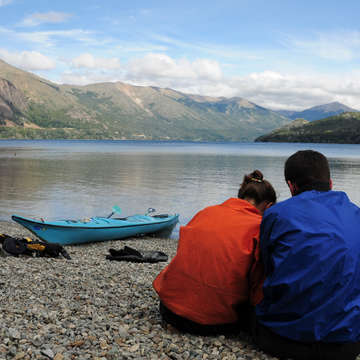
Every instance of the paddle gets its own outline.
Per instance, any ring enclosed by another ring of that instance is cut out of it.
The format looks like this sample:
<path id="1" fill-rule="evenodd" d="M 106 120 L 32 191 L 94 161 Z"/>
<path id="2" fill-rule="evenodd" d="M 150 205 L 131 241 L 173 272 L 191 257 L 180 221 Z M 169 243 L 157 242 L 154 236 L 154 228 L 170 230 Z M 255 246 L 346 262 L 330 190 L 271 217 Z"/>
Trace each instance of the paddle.
<path id="1" fill-rule="evenodd" d="M 121 208 L 119 206 L 115 205 L 114 207 L 113 205 L 112 211 L 107 217 L 107 218 L 111 218 L 115 213 L 119 213 L 120 215 L 121 211 Z"/>
<path id="2" fill-rule="evenodd" d="M 148 209 L 145 215 L 147 216 L 156 211 L 156 209 L 152 208 L 148 208 Z"/>

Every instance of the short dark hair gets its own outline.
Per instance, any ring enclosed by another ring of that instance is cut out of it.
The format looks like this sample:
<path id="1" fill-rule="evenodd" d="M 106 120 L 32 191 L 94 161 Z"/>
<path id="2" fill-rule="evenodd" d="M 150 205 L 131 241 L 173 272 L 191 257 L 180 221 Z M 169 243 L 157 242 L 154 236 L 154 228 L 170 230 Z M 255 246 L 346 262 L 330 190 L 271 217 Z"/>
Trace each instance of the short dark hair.
<path id="1" fill-rule="evenodd" d="M 242 183 L 240 188 L 238 192 L 238 198 L 243 199 L 253 199 L 257 205 L 264 201 L 273 202 L 271 203 L 276 203 L 276 193 L 273 187 L 269 181 L 263 179 L 263 175 L 260 170 L 256 170 L 249 174 L 245 175 Z"/>
<path id="2" fill-rule="evenodd" d="M 298 187 L 297 194 L 308 190 L 329 191 L 330 189 L 330 170 L 327 158 L 319 152 L 311 150 L 301 150 L 292 155 L 286 160 L 284 170 L 285 180 L 294 184 Z"/>

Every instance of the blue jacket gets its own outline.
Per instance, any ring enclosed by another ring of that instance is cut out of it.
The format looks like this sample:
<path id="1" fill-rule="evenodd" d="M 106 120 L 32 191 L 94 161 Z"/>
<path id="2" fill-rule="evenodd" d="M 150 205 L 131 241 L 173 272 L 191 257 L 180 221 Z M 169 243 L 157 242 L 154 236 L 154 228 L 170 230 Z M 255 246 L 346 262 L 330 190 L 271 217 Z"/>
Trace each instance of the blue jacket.
<path id="1" fill-rule="evenodd" d="M 304 342 L 353 342 L 360 341 L 360 209 L 350 201 L 345 193 L 336 191 L 321 192 L 315 191 L 306 191 L 285 201 L 279 203 L 265 211 L 260 230 L 260 245 L 265 268 L 264 297 L 262 301 L 255 309 L 259 322 L 281 336 Z"/>

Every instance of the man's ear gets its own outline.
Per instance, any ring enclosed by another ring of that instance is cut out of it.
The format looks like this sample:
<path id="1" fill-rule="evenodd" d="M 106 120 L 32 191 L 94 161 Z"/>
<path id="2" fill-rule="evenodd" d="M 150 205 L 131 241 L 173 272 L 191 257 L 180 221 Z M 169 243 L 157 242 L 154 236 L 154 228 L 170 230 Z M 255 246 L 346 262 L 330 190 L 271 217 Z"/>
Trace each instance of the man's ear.
<path id="1" fill-rule="evenodd" d="M 269 208 L 273 205 L 275 204 L 272 202 L 267 202 L 265 206 L 265 210 Z"/>
<path id="2" fill-rule="evenodd" d="M 329 185 L 330 190 L 332 190 L 333 186 L 332 178 L 331 180 L 330 178 Z"/>
<path id="3" fill-rule="evenodd" d="M 268 202 L 265 200 L 260 203 L 261 204 L 256 205 L 256 208 L 261 212 L 259 213 L 263 214 L 265 210 L 272 206 L 275 203 L 271 202 Z"/>
<path id="4" fill-rule="evenodd" d="M 293 183 L 289 180 L 288 179 L 287 183 L 290 190 L 292 196 L 294 196 L 296 193 L 298 189 L 297 185 L 294 183 Z"/>

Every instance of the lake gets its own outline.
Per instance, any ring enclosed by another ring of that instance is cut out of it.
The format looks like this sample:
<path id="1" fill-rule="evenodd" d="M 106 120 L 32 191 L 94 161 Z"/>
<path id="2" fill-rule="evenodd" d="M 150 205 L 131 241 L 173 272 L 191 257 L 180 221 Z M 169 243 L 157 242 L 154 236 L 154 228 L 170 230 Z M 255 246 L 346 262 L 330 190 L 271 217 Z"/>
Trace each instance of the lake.
<path id="1" fill-rule="evenodd" d="M 244 174 L 258 168 L 275 187 L 280 201 L 287 198 L 290 194 L 283 177 L 283 167 L 285 159 L 297 150 L 310 149 L 320 151 L 329 158 L 334 186 L 334 190 L 345 190 L 353 202 L 360 206 L 360 145 L 264 143 L 202 143 L 180 142 L 128 141 L 26 140 L 0 140 L 0 220 L 10 220 L 12 214 L 49 219 L 71 218 L 78 219 L 95 216 L 108 215 L 115 204 L 122 209 L 122 216 L 146 212 L 147 208 L 152 207 L 159 213 L 180 213 L 180 224 L 186 224 L 196 212 L 206 206 L 222 202 L 228 198 L 236 195 Z M 178 226 L 173 236 L 178 236 Z"/>

